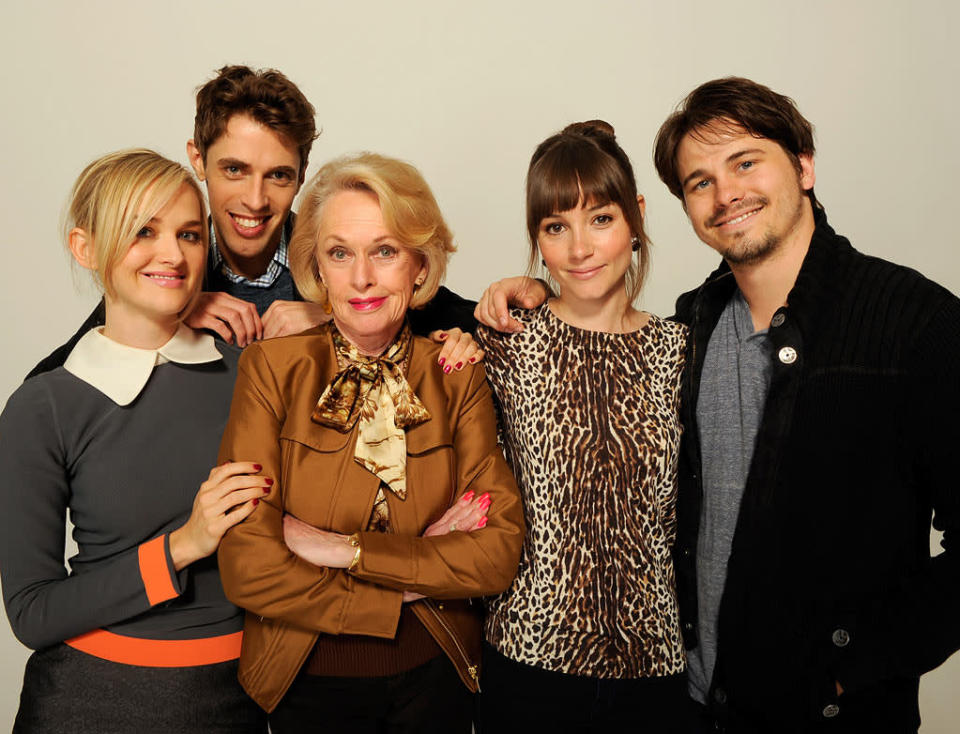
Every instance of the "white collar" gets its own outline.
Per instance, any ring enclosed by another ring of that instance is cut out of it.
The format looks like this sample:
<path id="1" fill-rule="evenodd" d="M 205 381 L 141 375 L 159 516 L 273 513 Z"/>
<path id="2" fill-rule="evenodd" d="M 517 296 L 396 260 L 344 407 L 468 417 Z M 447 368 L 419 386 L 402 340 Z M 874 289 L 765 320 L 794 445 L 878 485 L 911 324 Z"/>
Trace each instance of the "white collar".
<path id="1" fill-rule="evenodd" d="M 215 346 L 213 337 L 181 324 L 178 330 L 170 340 L 158 349 L 142 349 L 120 344 L 103 335 L 99 327 L 90 330 L 79 340 L 64 363 L 64 369 L 98 390 L 120 406 L 127 406 L 139 395 L 149 379 L 155 366 L 171 361 L 182 364 L 198 364 L 212 362 L 223 358 Z"/>

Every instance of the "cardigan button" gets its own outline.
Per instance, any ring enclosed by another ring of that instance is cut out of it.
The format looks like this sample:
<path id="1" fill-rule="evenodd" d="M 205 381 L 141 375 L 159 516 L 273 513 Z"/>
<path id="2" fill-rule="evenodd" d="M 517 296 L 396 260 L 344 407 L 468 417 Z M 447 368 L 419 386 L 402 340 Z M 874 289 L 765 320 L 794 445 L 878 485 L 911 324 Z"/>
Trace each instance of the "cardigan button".
<path id="1" fill-rule="evenodd" d="M 785 322 L 786 318 L 783 313 L 777 313 L 772 317 L 771 324 L 772 327 L 779 327 Z"/>
<path id="2" fill-rule="evenodd" d="M 832 634 L 831 638 L 834 645 L 841 648 L 846 647 L 850 641 L 850 636 L 847 630 L 838 627 Z"/>
<path id="3" fill-rule="evenodd" d="M 829 704 L 824 707 L 822 713 L 825 718 L 832 718 L 836 717 L 839 713 L 839 706 L 835 704 Z"/>
<path id="4" fill-rule="evenodd" d="M 793 347 L 785 346 L 780 349 L 778 353 L 778 359 L 784 364 L 788 365 L 794 363 L 797 359 L 798 356 L 797 351 Z"/>
<path id="5" fill-rule="evenodd" d="M 716 688 L 714 692 L 714 699 L 718 704 L 723 705 L 727 702 L 727 695 L 725 691 L 721 688 Z"/>

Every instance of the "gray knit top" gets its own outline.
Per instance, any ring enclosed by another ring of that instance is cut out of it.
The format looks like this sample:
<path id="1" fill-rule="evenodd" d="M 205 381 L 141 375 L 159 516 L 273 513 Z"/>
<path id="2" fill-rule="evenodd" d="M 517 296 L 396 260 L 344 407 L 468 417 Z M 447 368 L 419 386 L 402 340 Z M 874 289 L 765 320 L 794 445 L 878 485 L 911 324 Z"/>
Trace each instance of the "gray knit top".
<path id="1" fill-rule="evenodd" d="M 62 367 L 30 379 L 11 396 L 0 418 L 0 507 L 0 572 L 5 606 L 14 634 L 26 645 L 37 650 L 100 628 L 119 635 L 156 640 L 200 639 L 230 634 L 242 629 L 241 611 L 225 600 L 214 554 L 176 573 L 170 558 L 167 534 L 187 521 L 197 489 L 214 465 L 231 398 L 239 350 L 218 341 L 221 360 L 200 364 L 165 363 L 155 367 L 142 391 L 129 405 L 121 406 Z M 64 567 L 65 528 L 68 510 L 78 551 Z"/>

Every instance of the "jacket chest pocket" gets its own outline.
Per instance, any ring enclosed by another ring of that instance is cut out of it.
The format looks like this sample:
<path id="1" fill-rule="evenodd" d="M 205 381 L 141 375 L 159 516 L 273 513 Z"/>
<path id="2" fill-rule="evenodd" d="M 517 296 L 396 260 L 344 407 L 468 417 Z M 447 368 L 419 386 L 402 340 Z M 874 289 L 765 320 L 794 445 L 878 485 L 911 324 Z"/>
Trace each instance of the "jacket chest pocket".
<path id="1" fill-rule="evenodd" d="M 316 527 L 347 534 L 355 532 L 363 528 L 371 510 L 379 480 L 353 460 L 355 432 L 345 434 L 318 426 L 313 430 L 304 430 L 285 426 L 280 437 L 284 511 Z"/>
<path id="2" fill-rule="evenodd" d="M 407 498 L 401 503 L 396 497 L 388 496 L 392 514 L 392 524 L 394 531 L 403 534 L 419 535 L 451 505 L 457 495 L 457 487 L 455 467 L 456 463 L 452 446 L 442 445 L 434 448 L 427 454 L 419 455 L 408 455 L 406 468 L 407 484 Z"/>
<path id="3" fill-rule="evenodd" d="M 354 458 L 357 429 L 346 434 L 313 423 L 284 426 L 280 436 L 283 482 L 283 509 L 310 524 L 336 532 L 353 533 L 366 527 L 380 483 L 379 478 L 356 462 Z M 444 420 L 432 419 L 408 431 L 406 469 L 408 496 L 402 501 L 388 492 L 388 500 L 394 532 L 419 535 L 428 524 L 439 517 L 458 494 L 456 467 L 452 436 Z"/>

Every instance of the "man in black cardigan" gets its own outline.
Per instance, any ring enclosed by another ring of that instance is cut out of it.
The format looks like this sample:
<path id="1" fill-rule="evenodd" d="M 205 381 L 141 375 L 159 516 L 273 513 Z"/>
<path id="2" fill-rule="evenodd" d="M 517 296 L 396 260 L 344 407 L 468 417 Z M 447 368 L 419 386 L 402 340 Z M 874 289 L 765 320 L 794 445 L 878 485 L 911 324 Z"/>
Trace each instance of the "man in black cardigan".
<path id="1" fill-rule="evenodd" d="M 960 648 L 960 557 L 951 544 L 960 533 L 960 493 L 954 465 L 960 437 L 960 299 L 914 271 L 858 252 L 831 228 L 814 195 L 813 129 L 788 98 L 750 80 L 727 77 L 697 87 L 660 129 L 654 156 L 660 177 L 681 201 L 699 238 L 721 254 L 724 262 L 700 287 L 677 300 L 677 318 L 690 326 L 682 404 L 684 426 L 675 559 L 692 694 L 698 701 L 705 732 L 916 732 L 920 722 L 917 699 L 919 677 Z M 944 532 L 943 553 L 930 558 L 930 518 Z"/>
<path id="2" fill-rule="evenodd" d="M 287 246 L 296 216 L 290 209 L 304 179 L 311 147 L 317 136 L 314 108 L 294 83 L 277 70 L 254 70 L 242 65 L 225 66 L 197 91 L 194 137 L 187 142 L 187 154 L 198 178 L 206 183 L 210 207 L 210 250 L 203 292 L 185 322 L 190 326 L 215 332 L 225 340 L 244 347 L 255 340 L 297 333 L 330 320 L 322 305 L 303 301 L 288 269 Z M 475 304 L 441 287 L 433 300 L 422 309 L 409 312 L 413 332 L 424 335 L 436 329 L 457 327 L 471 333 L 475 324 L 471 313 Z M 90 329 L 103 324 L 104 310 L 102 301 L 69 341 L 42 360 L 27 377 L 61 366 L 81 336 Z"/>

